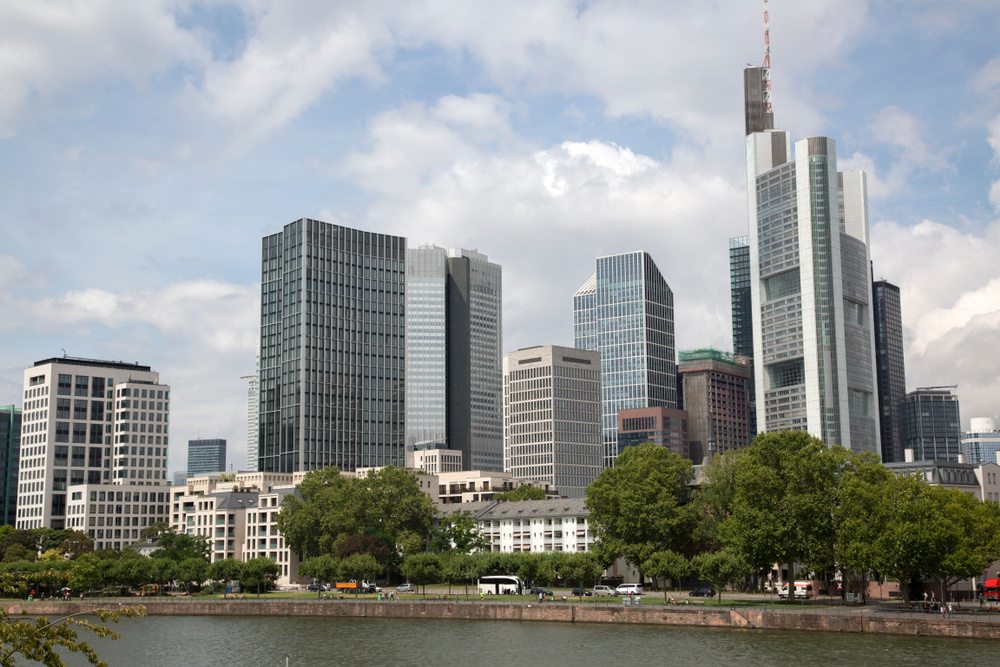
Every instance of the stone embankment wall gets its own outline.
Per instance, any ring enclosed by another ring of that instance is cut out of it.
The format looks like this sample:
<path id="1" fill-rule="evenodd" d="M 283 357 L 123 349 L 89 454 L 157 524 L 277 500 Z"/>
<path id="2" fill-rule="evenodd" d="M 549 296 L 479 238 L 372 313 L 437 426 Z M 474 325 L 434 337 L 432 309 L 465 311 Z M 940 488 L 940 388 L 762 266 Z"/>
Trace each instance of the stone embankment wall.
<path id="1" fill-rule="evenodd" d="M 669 625 L 778 630 L 795 630 L 958 637 L 985 639 L 1000 639 L 1000 619 L 981 620 L 961 618 L 941 619 L 935 616 L 895 614 L 862 610 L 819 612 L 774 611 L 746 608 L 730 610 L 705 607 L 674 608 L 661 606 L 619 607 L 608 605 L 578 605 L 563 603 L 525 604 L 432 601 L 426 602 L 411 602 L 279 600 L 152 601 L 137 599 L 127 604 L 144 604 L 148 615 L 237 615 L 404 618 L 594 623 L 620 623 L 654 625 Z M 118 606 L 120 602 L 104 603 L 85 601 L 47 602 L 5 603 L 5 609 L 11 616 L 20 615 L 23 609 L 31 616 L 55 617 Z"/>

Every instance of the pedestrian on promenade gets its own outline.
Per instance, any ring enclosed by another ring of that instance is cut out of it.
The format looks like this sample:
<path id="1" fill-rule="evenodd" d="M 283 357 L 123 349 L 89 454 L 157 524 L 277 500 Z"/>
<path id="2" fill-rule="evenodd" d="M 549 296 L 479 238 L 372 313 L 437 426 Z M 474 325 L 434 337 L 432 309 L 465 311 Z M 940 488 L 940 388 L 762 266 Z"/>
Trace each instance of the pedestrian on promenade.
<path id="1" fill-rule="evenodd" d="M 538 595 L 538 600 L 539 604 L 543 603 L 544 596 L 543 593 L 540 592 Z"/>
<path id="2" fill-rule="evenodd" d="M 946 607 L 942 604 L 940 610 L 941 608 L 941 616 L 943 620 L 944 618 L 945 620 L 947 611 Z"/>
<path id="3" fill-rule="evenodd" d="M 948 617 L 951 618 L 953 614 L 953 607 L 951 602 L 949 602 L 947 606 L 948 612 Z"/>

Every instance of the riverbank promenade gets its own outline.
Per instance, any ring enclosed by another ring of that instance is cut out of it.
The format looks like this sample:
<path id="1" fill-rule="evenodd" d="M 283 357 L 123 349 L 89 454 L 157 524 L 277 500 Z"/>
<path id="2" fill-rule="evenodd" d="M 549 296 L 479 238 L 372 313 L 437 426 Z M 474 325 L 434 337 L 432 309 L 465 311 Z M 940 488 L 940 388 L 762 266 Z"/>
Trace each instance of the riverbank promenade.
<path id="1" fill-rule="evenodd" d="M 392 602 L 367 599 L 319 600 L 252 599 L 172 600 L 131 598 L 111 600 L 4 602 L 7 614 L 54 617 L 83 613 L 101 608 L 112 609 L 120 605 L 144 605 L 149 616 L 279 616 L 405 618 L 539 622 L 661 625 L 730 628 L 754 630 L 789 630 L 1000 639 L 1000 614 L 976 612 L 973 608 L 944 619 L 936 614 L 906 611 L 893 607 L 875 605 L 859 607 L 804 605 L 799 608 L 775 608 L 763 603 L 759 606 L 744 604 L 730 606 L 688 605 L 656 605 L 626 606 L 620 601 L 616 604 L 579 604 L 571 602 L 515 603 L 500 601 L 456 601 L 452 599 Z"/>

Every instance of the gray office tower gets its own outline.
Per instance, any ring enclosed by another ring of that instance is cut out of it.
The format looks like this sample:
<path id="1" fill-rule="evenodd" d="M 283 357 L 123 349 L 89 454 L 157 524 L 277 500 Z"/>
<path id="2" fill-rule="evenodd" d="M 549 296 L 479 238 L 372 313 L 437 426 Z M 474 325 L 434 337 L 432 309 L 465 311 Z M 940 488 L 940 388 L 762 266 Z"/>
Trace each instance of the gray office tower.
<path id="1" fill-rule="evenodd" d="M 574 294 L 574 347 L 600 352 L 602 395 L 602 423 L 605 467 L 612 466 L 618 450 L 618 410 L 653 407 L 677 408 L 677 368 L 675 347 L 672 291 L 647 252 L 639 251 L 597 258 L 596 273 Z"/>
<path id="2" fill-rule="evenodd" d="M 431 446 L 462 451 L 463 469 L 503 471 L 502 271 L 499 265 L 489 262 L 486 255 L 463 249 L 446 249 L 427 244 L 406 251 L 406 447 L 413 448 Z"/>
<path id="3" fill-rule="evenodd" d="M 226 449 L 227 441 L 223 439 L 198 439 L 188 440 L 187 478 L 203 475 L 220 473 L 226 471 Z"/>
<path id="4" fill-rule="evenodd" d="M 744 73 L 747 92 L 747 167 L 750 273 L 754 346 L 753 357 L 758 431 L 805 430 L 828 444 L 881 455 L 877 403 L 866 181 L 864 172 L 838 172 L 835 141 L 824 137 L 811 137 L 792 144 L 788 132 L 768 128 L 768 115 L 760 111 L 753 83 L 761 76 L 760 68 L 750 68 Z"/>
<path id="5" fill-rule="evenodd" d="M 745 357 L 749 365 L 747 432 L 751 443 L 757 432 L 755 397 L 755 384 L 753 370 L 753 333 L 752 300 L 750 284 L 750 249 L 748 236 L 730 238 L 729 252 L 730 258 L 732 332 L 733 337 L 734 355 Z"/>
<path id="6" fill-rule="evenodd" d="M 878 401 L 883 463 L 904 463 L 904 449 L 901 435 L 903 402 L 906 394 L 900 294 L 898 287 L 884 280 L 873 281 L 873 293 L 876 361 L 878 389 Z"/>
<path id="7" fill-rule="evenodd" d="M 20 444 L 22 425 L 22 409 L 17 408 L 13 405 L 0 406 L 0 502 L 2 506 L 0 513 L 0 518 L 6 526 L 14 526 L 17 518 L 17 503 L 19 468 Z M 42 401 L 25 401 L 30 404 L 35 403 L 38 408 L 43 405 Z"/>
<path id="8" fill-rule="evenodd" d="M 281 232 L 262 239 L 258 450 L 260 472 L 298 472 L 333 466 L 348 472 L 364 466 L 404 465 L 404 366 L 405 238 L 362 231 L 303 218 L 285 226 Z"/>

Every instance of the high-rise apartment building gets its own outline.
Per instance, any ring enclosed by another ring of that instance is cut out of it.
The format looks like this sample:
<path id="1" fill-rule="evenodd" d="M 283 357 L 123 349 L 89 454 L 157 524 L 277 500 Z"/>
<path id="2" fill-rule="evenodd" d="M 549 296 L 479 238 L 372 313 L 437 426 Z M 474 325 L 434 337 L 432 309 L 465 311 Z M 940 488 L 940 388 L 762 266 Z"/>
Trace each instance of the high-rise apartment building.
<path id="1" fill-rule="evenodd" d="M 749 446 L 751 439 L 748 422 L 749 410 L 748 399 L 749 359 L 708 348 L 680 352 L 678 370 L 684 409 L 688 416 L 688 436 L 692 462 L 699 464 L 713 455 Z"/>
<path id="2" fill-rule="evenodd" d="M 581 349 L 598 351 L 600 355 L 603 411 L 602 422 L 605 467 L 612 466 L 618 450 L 618 414 L 620 410 L 650 407 L 677 408 L 676 363 L 672 291 L 647 252 L 639 251 L 602 257 L 596 259 L 596 273 L 574 294 L 574 346 Z"/>
<path id="3" fill-rule="evenodd" d="M 136 503 L 126 515 L 111 512 L 105 525 L 105 505 L 101 505 L 100 536 L 94 510 L 87 510 L 87 501 L 92 491 L 94 500 L 109 493 L 114 497 L 126 487 L 168 487 L 166 471 L 169 441 L 170 387 L 160 383 L 159 374 L 145 365 L 64 357 L 40 360 L 24 372 L 25 409 L 22 420 L 16 528 L 84 529 L 100 548 L 117 548 L 138 540 L 143 527 L 164 518 L 166 505 L 149 505 L 148 497 L 163 489 L 128 489 L 131 497 L 135 491 Z M 148 498 L 138 505 L 140 496 Z"/>
<path id="4" fill-rule="evenodd" d="M 257 472 L 259 453 L 258 448 L 259 426 L 258 420 L 259 416 L 259 368 L 260 364 L 258 353 L 256 365 L 256 371 L 254 375 L 243 376 L 240 378 L 248 383 L 247 406 L 246 472 Z"/>
<path id="5" fill-rule="evenodd" d="M 753 304 L 750 286 L 750 249 L 748 236 L 730 238 L 729 250 L 730 256 L 731 308 L 733 343 L 734 355 L 747 359 L 750 375 L 748 385 L 748 431 L 751 441 L 757 434 L 756 420 L 755 387 L 753 371 Z"/>
<path id="6" fill-rule="evenodd" d="M 558 346 L 539 346 L 520 350 L 507 354 L 503 361 L 504 395 L 504 470 L 517 478 L 548 481 L 559 494 L 569 497 L 582 497 L 587 486 L 594 481 L 602 468 L 601 397 L 600 357 L 597 352 Z"/>
<path id="7" fill-rule="evenodd" d="M 189 478 L 196 476 L 226 472 L 226 457 L 227 441 L 223 439 L 197 439 L 188 441 L 187 476 Z"/>
<path id="8" fill-rule="evenodd" d="M 872 290 L 873 296 L 879 419 L 883 463 L 904 462 L 904 454 L 901 434 L 902 424 L 901 412 L 905 395 L 905 375 L 901 312 L 900 291 L 898 287 L 884 280 L 873 282 Z"/>
<path id="9" fill-rule="evenodd" d="M 333 466 L 345 471 L 372 466 L 404 464 L 405 268 L 406 244 L 405 238 L 362 231 L 303 218 L 285 226 L 281 232 L 265 237 L 262 242 L 259 398 L 259 472 L 298 472 Z"/>
<path id="10" fill-rule="evenodd" d="M 406 252 L 406 443 L 408 448 L 432 443 L 437 447 L 460 451 L 465 469 L 503 471 L 502 340 L 502 274 L 500 265 L 489 262 L 486 255 L 465 249 L 446 249 L 426 244 Z"/>
<path id="11" fill-rule="evenodd" d="M 906 394 L 902 413 L 903 421 L 902 435 L 904 450 L 913 450 L 913 461 L 941 461 L 958 462 L 962 453 L 961 444 L 960 411 L 958 396 L 952 391 L 953 387 L 929 387 L 917 389 Z"/>
<path id="12" fill-rule="evenodd" d="M 9 404 L 9 406 L 0 406 L 0 501 L 2 505 L 0 517 L 5 525 L 15 526 L 16 518 L 20 442 L 22 422 L 22 409 Z"/>
<path id="13" fill-rule="evenodd" d="M 1000 459 L 997 455 L 1000 450 L 1000 431 L 997 418 L 971 418 L 969 432 L 961 432 L 961 445 L 966 463 L 978 465 L 985 463 L 1000 463 Z"/>
<path id="14" fill-rule="evenodd" d="M 749 122 L 758 116 L 751 83 L 761 74 L 760 68 L 749 68 L 745 74 L 747 89 L 747 161 L 750 262 L 757 427 L 758 431 L 805 430 L 829 444 L 881 454 L 877 401 L 867 208 L 866 175 L 862 172 L 838 172 L 835 141 L 817 136 L 792 143 L 788 132 L 771 129 Z"/>

